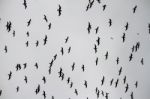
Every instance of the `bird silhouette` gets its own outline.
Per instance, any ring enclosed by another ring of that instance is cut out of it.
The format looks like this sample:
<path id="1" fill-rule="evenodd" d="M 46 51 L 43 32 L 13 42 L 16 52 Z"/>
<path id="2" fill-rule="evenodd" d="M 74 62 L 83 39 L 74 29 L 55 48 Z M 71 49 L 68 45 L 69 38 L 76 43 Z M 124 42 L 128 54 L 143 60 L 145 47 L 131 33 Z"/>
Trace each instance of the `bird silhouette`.
<path id="1" fill-rule="evenodd" d="M 10 70 L 10 73 L 8 75 L 8 80 L 10 80 L 12 76 L 12 72 Z"/>
<path id="2" fill-rule="evenodd" d="M 62 8 L 61 5 L 57 5 L 60 7 L 56 10 L 58 11 L 58 16 L 60 16 L 62 12 Z"/>
<path id="3" fill-rule="evenodd" d="M 23 4 L 26 10 L 27 7 L 27 3 L 26 0 L 24 0 Z"/>
<path id="4" fill-rule="evenodd" d="M 98 37 L 96 41 L 98 46 L 100 45 L 100 37 Z"/>
<path id="5" fill-rule="evenodd" d="M 125 89 L 125 93 L 128 91 L 129 87 L 128 83 L 127 82 Z"/>
<path id="6" fill-rule="evenodd" d="M 68 85 L 70 81 L 70 77 L 68 77 L 67 82 Z"/>
<path id="7" fill-rule="evenodd" d="M 71 65 L 72 71 L 73 71 L 75 67 L 75 62 L 73 62 L 72 67 Z"/>
<path id="8" fill-rule="evenodd" d="M 101 81 L 101 87 L 104 83 L 105 79 L 104 75 Z"/>
<path id="9" fill-rule="evenodd" d="M 70 53 L 71 49 L 71 45 L 68 49 L 68 53 Z"/>
<path id="10" fill-rule="evenodd" d="M 112 86 L 114 79 L 112 78 L 110 82 L 110 86 Z"/>
<path id="11" fill-rule="evenodd" d="M 125 26 L 125 31 L 127 31 L 129 26 L 128 21 Z"/>
<path id="12" fill-rule="evenodd" d="M 45 85 L 46 82 L 46 79 L 44 75 L 42 79 Z"/>
<path id="13" fill-rule="evenodd" d="M 101 7 L 103 7 L 103 12 L 106 8 L 106 4 L 105 4 Z"/>
<path id="14" fill-rule="evenodd" d="M 119 62 L 119 57 L 118 56 L 116 61 L 118 66 Z"/>
<path id="15" fill-rule="evenodd" d="M 112 19 L 109 19 L 109 23 L 108 21 L 109 24 L 109 28 L 112 24 Z"/>
<path id="16" fill-rule="evenodd" d="M 40 85 L 38 83 L 38 86 L 35 91 L 36 95 L 37 94 L 40 92 Z"/>
<path id="17" fill-rule="evenodd" d="M 46 34 L 44 40 L 43 38 L 44 44 L 45 46 L 47 42 L 47 38 L 48 38 Z"/>
<path id="18" fill-rule="evenodd" d="M 105 98 L 108 99 L 108 97 L 109 93 L 106 92 Z"/>
<path id="19" fill-rule="evenodd" d="M 38 39 L 35 44 L 36 44 L 36 47 L 38 47 L 39 43 Z"/>
<path id="20" fill-rule="evenodd" d="M 87 81 L 85 79 L 84 84 L 85 88 L 87 88 Z"/>
<path id="21" fill-rule="evenodd" d="M 43 91 L 43 94 L 42 94 L 44 98 L 45 99 L 46 99 L 46 93 L 47 92 Z"/>
<path id="22" fill-rule="evenodd" d="M 92 31 L 91 30 L 92 27 L 90 22 L 88 22 L 88 28 L 87 26 L 88 34 Z"/>
<path id="23" fill-rule="evenodd" d="M 59 77 L 61 77 L 62 73 L 62 69 L 61 67 L 59 73 L 58 71 Z"/>
<path id="24" fill-rule="evenodd" d="M 53 60 L 55 61 L 57 57 L 57 54 L 55 54 Z"/>
<path id="25" fill-rule="evenodd" d="M 118 78 L 117 81 L 115 83 L 115 88 L 118 86 L 119 80 Z"/>
<path id="26" fill-rule="evenodd" d="M 108 58 L 108 50 L 105 55 L 105 60 L 109 59 Z"/>
<path id="27" fill-rule="evenodd" d="M 133 56 L 132 52 L 129 57 L 129 61 L 131 61 L 133 57 Z"/>
<path id="28" fill-rule="evenodd" d="M 98 45 L 94 44 L 94 50 L 96 54 L 97 52 L 97 46 Z"/>
<path id="29" fill-rule="evenodd" d="M 12 25 L 11 21 L 8 21 L 6 25 L 6 28 L 9 33 L 11 30 Z"/>
<path id="30" fill-rule="evenodd" d="M 101 0 L 97 0 L 97 1 L 100 5 L 101 1 Z"/>
<path id="31" fill-rule="evenodd" d="M 5 48 L 4 49 L 6 54 L 8 51 L 8 49 L 6 45 L 5 44 Z"/>
<path id="32" fill-rule="evenodd" d="M 26 75 L 24 79 L 26 83 L 28 82 L 27 77 Z"/>
<path id="33" fill-rule="evenodd" d="M 62 46 L 61 49 L 61 53 L 63 57 L 64 51 L 64 50 Z"/>
<path id="34" fill-rule="evenodd" d="M 36 67 L 37 70 L 38 68 L 38 63 L 36 62 L 34 66 Z"/>
<path id="35" fill-rule="evenodd" d="M 125 41 L 125 34 L 124 32 L 122 38 L 124 44 Z"/>
<path id="36" fill-rule="evenodd" d="M 51 23 L 49 23 L 48 26 L 48 30 L 52 29 L 51 28 Z"/>
<path id="37" fill-rule="evenodd" d="M 29 31 L 26 32 L 27 37 L 31 36 L 29 35 Z"/>
<path id="38" fill-rule="evenodd" d="M 74 87 L 73 86 L 73 82 L 70 83 L 70 88 Z"/>
<path id="39" fill-rule="evenodd" d="M 75 94 L 78 95 L 78 92 L 76 88 L 75 90 Z"/>
<path id="40" fill-rule="evenodd" d="M 13 30 L 13 37 L 15 37 L 15 30 Z"/>
<path id="41" fill-rule="evenodd" d="M 133 8 L 133 12 L 134 14 L 137 8 L 137 5 L 135 5 L 135 7 Z"/>
<path id="42" fill-rule="evenodd" d="M 2 90 L 0 90 L 0 97 L 2 94 Z"/>
<path id="43" fill-rule="evenodd" d="M 29 19 L 27 23 L 27 28 L 31 23 L 31 19 Z"/>
<path id="44" fill-rule="evenodd" d="M 83 64 L 82 67 L 81 66 L 83 73 L 85 70 L 85 66 Z"/>
<path id="45" fill-rule="evenodd" d="M 122 67 L 120 67 L 118 75 L 120 76 L 122 71 Z"/>
<path id="46" fill-rule="evenodd" d="M 88 11 L 90 7 L 89 3 L 86 7 L 86 11 Z"/>
<path id="47" fill-rule="evenodd" d="M 123 81 L 124 85 L 126 82 L 126 76 L 124 76 Z"/>
<path id="48" fill-rule="evenodd" d="M 97 26 L 95 30 L 96 35 L 97 34 L 99 30 L 99 26 Z"/>
<path id="49" fill-rule="evenodd" d="M 44 14 L 44 18 L 43 18 L 47 23 L 48 21 L 47 16 Z"/>
<path id="50" fill-rule="evenodd" d="M 27 42 L 25 43 L 27 48 L 29 45 L 29 41 L 25 41 Z"/>
<path id="51" fill-rule="evenodd" d="M 27 65 L 27 63 L 22 64 L 24 65 L 24 69 L 26 69 Z"/>
<path id="52" fill-rule="evenodd" d="M 144 65 L 144 58 L 141 59 L 141 64 Z"/>
<path id="53" fill-rule="evenodd" d="M 20 90 L 19 86 L 17 86 L 16 91 L 19 92 L 19 88 Z"/>
<path id="54" fill-rule="evenodd" d="M 135 86 L 137 89 L 138 85 L 138 81 L 135 82 Z"/>
<path id="55" fill-rule="evenodd" d="M 132 91 L 130 97 L 131 95 L 131 99 L 134 99 L 133 93 Z"/>
<path id="56" fill-rule="evenodd" d="M 16 71 L 21 70 L 21 64 L 17 64 L 16 67 Z"/>
<path id="57" fill-rule="evenodd" d="M 97 67 L 98 63 L 98 56 L 95 61 Z"/>

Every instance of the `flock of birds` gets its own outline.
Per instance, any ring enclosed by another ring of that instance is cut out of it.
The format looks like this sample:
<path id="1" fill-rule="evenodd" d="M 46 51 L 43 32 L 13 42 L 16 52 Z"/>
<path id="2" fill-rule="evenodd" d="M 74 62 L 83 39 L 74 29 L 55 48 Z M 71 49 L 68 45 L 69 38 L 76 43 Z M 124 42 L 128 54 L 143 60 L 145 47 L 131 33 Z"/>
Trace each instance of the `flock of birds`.
<path id="1" fill-rule="evenodd" d="M 134 96 L 134 91 L 131 90 L 133 89 L 130 89 L 131 84 L 130 86 L 128 82 L 127 81 L 128 78 L 125 74 L 124 78 L 121 79 L 117 78 L 118 79 L 113 78 L 110 80 L 108 86 L 112 86 L 112 88 L 114 84 L 114 88 L 117 88 L 119 84 L 123 84 L 125 86 L 124 88 L 124 92 L 125 94 L 129 92 L 130 90 L 130 99 L 135 99 Z M 73 93 L 77 96 L 79 96 L 81 91 L 74 87 L 74 82 L 73 82 L 71 77 L 66 75 L 62 67 L 61 67 L 58 69 L 60 70 L 54 73 L 58 73 L 58 78 L 62 81 L 66 81 L 68 86 L 71 88 L 69 89 L 74 89 L 74 91 Z M 100 99 L 100 95 L 105 99 L 111 99 L 111 93 L 104 90 L 101 90 L 101 87 L 105 84 L 106 80 L 106 76 L 103 76 L 101 79 L 100 83 L 100 87 L 96 86 L 94 90 L 96 90 L 94 92 L 97 98 L 98 99 Z M 60 53 L 62 57 L 65 54 L 70 54 L 72 49 L 72 48 L 73 47 L 69 46 L 66 52 L 64 48 L 65 47 L 60 47 L 60 51 L 57 53 L 55 53 L 52 59 L 49 64 L 48 74 L 51 75 L 53 67 L 53 65 L 59 56 L 59 52 Z M 29 63 L 24 63 L 22 64 L 16 64 L 15 69 L 16 71 L 14 71 L 10 70 L 8 74 L 8 81 L 12 80 L 14 73 L 23 69 L 24 70 L 27 68 L 28 64 Z M 128 58 L 129 63 L 130 62 L 133 60 L 134 56 L 134 55 L 140 48 L 140 41 L 137 42 L 137 43 L 133 45 L 130 52 L 131 52 Z M 47 95 L 48 93 L 44 90 L 42 90 L 41 85 L 42 84 L 38 84 L 37 87 L 34 92 L 35 92 L 35 95 L 42 93 L 43 99 L 48 99 Z M 93 8 L 94 3 L 96 3 L 101 4 L 101 0 L 89 0 L 87 5 L 85 9 L 85 13 L 86 12 Z M 94 53 L 97 54 L 99 46 L 101 45 L 101 38 L 102 37 L 98 36 L 92 48 Z M 86 22 L 88 23 L 87 26 L 86 31 L 87 29 L 87 35 L 90 35 L 92 29 L 96 31 L 95 32 L 97 35 L 99 32 L 99 26 L 93 29 L 91 22 Z M 16 33 L 14 29 L 13 31 L 12 23 L 11 21 L 7 21 L 6 26 L 6 31 L 8 32 L 12 32 L 13 37 L 15 37 Z M 126 34 L 125 32 L 128 31 L 130 25 L 127 21 L 124 27 L 124 32 L 121 37 L 120 38 L 122 39 L 122 43 L 125 43 L 126 41 Z M 48 41 L 48 37 L 46 34 L 44 38 L 43 37 L 43 42 L 38 41 L 38 39 L 35 43 L 35 46 L 38 47 L 40 42 L 44 47 L 47 43 Z M 48 22 L 47 16 L 44 14 L 43 16 L 43 20 L 47 23 L 48 23 L 48 29 L 49 31 L 52 27 L 52 23 L 49 23 Z M 58 12 L 58 16 L 61 17 L 63 10 L 62 6 L 59 3 L 58 8 L 56 11 Z M 86 80 L 83 81 L 83 85 L 87 90 L 89 82 Z M 109 51 L 106 51 L 105 55 L 104 53 L 105 61 L 107 61 L 109 57 Z M 75 70 L 76 62 L 73 62 L 71 66 L 71 70 L 72 72 Z M 41 80 L 42 80 L 44 85 L 45 84 L 47 83 L 47 77 L 45 76 L 43 76 Z M 26 0 L 24 0 L 23 5 L 26 11 L 27 8 L 28 10 L 28 5 Z M 135 5 L 132 10 L 133 14 L 135 14 L 138 7 L 139 6 Z M 108 21 L 108 25 L 110 28 L 113 24 L 113 21 L 114 20 L 110 19 Z M 9 50 L 7 45 L 5 45 L 4 48 L 4 53 L 9 53 Z M 118 76 L 122 75 L 123 67 L 120 67 L 120 68 L 118 71 Z M 29 27 L 32 23 L 32 19 L 29 19 L 26 24 L 28 24 L 25 26 Z M 99 64 L 99 57 L 96 57 L 95 61 L 95 65 L 98 66 Z M 84 73 L 86 70 L 86 66 L 83 64 L 81 67 L 82 72 Z M 67 44 L 69 41 L 70 37 L 68 35 L 65 39 L 64 43 Z M 28 75 L 27 77 L 25 74 L 24 79 L 25 84 L 28 84 Z M 105 5 L 102 5 L 102 9 L 104 12 L 107 8 L 107 4 L 103 4 Z M 118 56 L 116 59 L 116 64 L 119 65 L 120 61 L 120 57 Z M 26 40 L 25 44 L 26 48 L 30 46 L 30 42 Z M 39 69 L 39 65 L 37 61 L 34 65 L 37 70 Z M 144 57 L 142 57 L 140 61 L 141 65 L 144 65 Z M 20 90 L 20 87 L 22 86 L 16 86 L 16 92 L 17 94 Z M 3 93 L 3 89 L 0 88 L 0 96 L 1 96 L 6 93 Z M 134 84 L 135 88 L 138 88 L 138 82 L 137 80 Z M 149 31 L 149 35 L 150 33 L 150 25 L 149 23 L 147 28 Z M 30 38 L 30 34 L 28 30 L 26 34 L 28 38 L 29 36 Z M 55 96 L 52 96 L 51 99 L 55 99 Z M 124 98 L 120 96 L 119 99 L 123 99 Z M 90 99 L 87 95 L 86 99 Z M 71 97 L 67 98 L 70 99 L 71 99 Z"/>

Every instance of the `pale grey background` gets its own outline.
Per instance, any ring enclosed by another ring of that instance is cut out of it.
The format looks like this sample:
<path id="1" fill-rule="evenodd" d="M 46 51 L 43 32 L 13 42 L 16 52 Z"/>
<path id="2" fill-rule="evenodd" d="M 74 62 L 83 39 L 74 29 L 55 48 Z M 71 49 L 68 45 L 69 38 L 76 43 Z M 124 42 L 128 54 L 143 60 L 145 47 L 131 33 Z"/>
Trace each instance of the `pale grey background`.
<path id="1" fill-rule="evenodd" d="M 119 99 L 122 95 L 122 99 L 130 99 L 130 93 L 133 89 L 135 99 L 149 99 L 150 85 L 149 73 L 150 69 L 149 63 L 150 57 L 150 36 L 148 33 L 148 23 L 150 23 L 150 0 L 102 0 L 102 4 L 98 4 L 95 0 L 94 6 L 87 13 L 85 10 L 89 0 L 27 0 L 28 5 L 27 10 L 24 9 L 23 0 L 0 0 L 0 19 L 1 17 L 0 26 L 0 89 L 3 89 L 3 94 L 0 99 L 43 99 L 42 92 L 38 95 L 35 95 L 34 91 L 38 84 L 41 84 L 42 90 L 46 90 L 47 95 L 47 99 L 51 99 L 51 95 L 55 95 L 55 99 L 67 99 L 70 97 L 73 99 L 86 99 L 87 96 L 90 99 L 96 99 L 96 96 L 94 92 L 96 86 L 103 90 L 107 91 L 111 93 L 109 99 Z M 108 85 L 112 77 L 122 79 L 127 74 L 127 80 L 130 85 L 130 91 L 126 94 L 124 94 L 124 84 L 119 84 L 117 89 Z M 74 90 L 69 88 L 65 81 L 61 81 L 58 76 L 59 67 L 62 67 L 67 77 L 70 76 L 74 83 L 74 88 L 79 89 L 79 96 L 75 96 Z M 130 54 L 132 45 L 133 45 L 138 41 L 140 41 L 141 47 L 133 57 L 133 61 L 129 63 L 128 58 Z M 96 56 L 93 49 L 97 36 L 94 29 L 98 26 L 100 27 L 98 35 L 101 37 L 101 43 Z M 52 75 L 48 75 L 48 66 L 55 53 L 58 53 L 58 58 L 53 67 L 52 71 Z M 16 72 L 15 67 L 17 63 L 23 64 L 25 62 L 29 63 L 27 69 Z M 129 22 L 129 28 L 126 34 L 126 40 L 123 45 L 121 37 L 122 36 L 126 22 Z M 59 49 L 63 46 L 66 51 L 69 46 L 71 46 L 72 50 L 70 54 L 66 54 L 62 57 Z M 52 23 L 52 29 L 48 31 L 47 23 L 43 19 L 43 14 L 47 15 L 48 21 Z M 12 29 L 9 34 L 6 30 L 5 24 L 6 25 L 7 21 L 12 21 Z M 106 85 L 100 87 L 100 80 L 104 74 L 106 77 Z M 86 29 L 89 21 L 92 25 L 92 31 L 89 36 Z M 59 18 L 57 12 L 58 4 L 62 5 L 62 14 Z M 42 45 L 45 34 L 48 35 L 48 42 L 46 46 Z M 123 66 L 123 71 L 120 77 L 117 76 L 119 67 Z M 8 82 L 8 74 L 11 69 L 13 72 L 12 79 Z M 44 74 L 47 78 L 47 82 L 45 86 L 41 79 Z M 73 62 L 76 62 L 75 71 L 71 72 L 71 66 Z M 25 84 L 24 80 L 24 75 L 28 75 L 29 84 Z M 84 80 L 88 80 L 88 89 L 85 89 L 83 85 Z M 83 63 L 86 67 L 86 72 L 82 74 L 81 67 Z M 120 56 L 120 65 L 116 65 L 116 56 Z M 99 57 L 99 66 L 95 66 L 95 57 Z M 132 9 L 136 5 L 138 5 L 135 15 L 132 13 Z M 8 54 L 4 53 L 4 45 L 8 45 Z M 105 56 L 106 51 L 109 51 L 109 57 L 107 61 L 105 61 Z M 107 3 L 106 11 L 102 12 L 102 5 Z M 32 19 L 31 25 L 26 28 L 27 22 L 30 18 Z M 37 71 L 34 66 L 35 62 L 39 62 L 39 68 Z M 112 20 L 112 26 L 108 27 L 108 21 L 110 17 Z M 136 90 L 134 85 L 135 81 L 139 81 L 139 85 Z M 28 39 L 30 43 L 28 48 L 25 47 L 25 43 Z M 16 37 L 12 38 L 12 30 L 16 31 Z M 65 39 L 68 35 L 70 37 L 67 44 L 64 43 Z M 144 56 L 144 66 L 141 65 L 140 60 Z M 39 47 L 35 47 L 36 40 L 40 41 Z M 19 85 L 20 89 L 19 93 L 16 93 L 16 86 Z M 30 37 L 25 36 L 27 31 L 30 31 Z M 113 36 L 113 40 L 109 39 Z"/>

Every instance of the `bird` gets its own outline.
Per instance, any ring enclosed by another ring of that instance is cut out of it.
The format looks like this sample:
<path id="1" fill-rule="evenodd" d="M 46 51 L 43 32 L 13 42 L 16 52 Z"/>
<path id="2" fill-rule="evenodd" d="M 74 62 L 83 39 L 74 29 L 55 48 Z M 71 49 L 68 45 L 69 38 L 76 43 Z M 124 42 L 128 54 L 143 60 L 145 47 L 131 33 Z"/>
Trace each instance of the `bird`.
<path id="1" fill-rule="evenodd" d="M 137 5 L 135 5 L 133 9 L 133 12 L 134 14 L 137 8 Z"/>
<path id="2" fill-rule="evenodd" d="M 34 66 L 36 67 L 37 70 L 38 68 L 38 63 L 36 62 Z"/>
<path id="3" fill-rule="evenodd" d="M 46 82 L 46 79 L 44 75 L 42 79 L 45 85 Z"/>
<path id="4" fill-rule="evenodd" d="M 15 37 L 15 30 L 13 30 L 13 37 Z"/>
<path id="5" fill-rule="evenodd" d="M 27 77 L 26 75 L 24 79 L 27 84 L 28 79 L 27 81 Z"/>
<path id="6" fill-rule="evenodd" d="M 123 81 L 124 85 L 126 82 L 126 76 L 124 76 Z"/>
<path id="7" fill-rule="evenodd" d="M 61 53 L 63 57 L 64 51 L 64 50 L 62 46 L 61 49 Z"/>
<path id="8" fill-rule="evenodd" d="M 98 25 L 95 29 L 96 32 L 95 33 L 97 34 L 99 30 L 99 26 Z"/>
<path id="9" fill-rule="evenodd" d="M 148 25 L 149 35 L 150 33 L 150 22 Z"/>
<path id="10" fill-rule="evenodd" d="M 36 47 L 38 47 L 39 43 L 38 39 L 35 44 L 36 44 Z"/>
<path id="11" fill-rule="evenodd" d="M 135 86 L 137 89 L 138 85 L 138 81 L 135 82 Z"/>
<path id="12" fill-rule="evenodd" d="M 101 0 L 97 0 L 97 1 L 100 5 L 101 1 Z"/>
<path id="13" fill-rule="evenodd" d="M 11 30 L 12 25 L 11 21 L 8 21 L 6 25 L 6 28 L 9 33 Z"/>
<path id="14" fill-rule="evenodd" d="M 27 42 L 25 43 L 27 48 L 29 45 L 29 41 L 25 41 Z"/>
<path id="15" fill-rule="evenodd" d="M 144 58 L 141 58 L 141 64 L 144 65 Z"/>
<path id="16" fill-rule="evenodd" d="M 105 79 L 104 75 L 101 81 L 101 87 L 104 83 Z"/>
<path id="17" fill-rule="evenodd" d="M 52 29 L 51 28 L 51 23 L 49 23 L 48 26 L 48 30 Z"/>
<path id="18" fill-rule="evenodd" d="M 46 45 L 47 41 L 47 37 L 48 38 L 46 34 L 44 40 L 43 38 L 44 44 L 42 45 Z"/>
<path id="19" fill-rule="evenodd" d="M 8 51 L 8 49 L 6 45 L 5 44 L 5 48 L 4 49 L 6 54 Z"/>
<path id="20" fill-rule="evenodd" d="M 68 49 L 68 53 L 70 53 L 71 49 L 71 45 Z"/>
<path id="21" fill-rule="evenodd" d="M 26 32 L 27 37 L 31 36 L 29 35 L 29 31 Z"/>
<path id="22" fill-rule="evenodd" d="M 103 7 L 103 12 L 106 8 L 106 4 L 105 4 L 101 7 Z"/>
<path id="23" fill-rule="evenodd" d="M 119 62 L 119 57 L 118 56 L 116 61 L 118 66 Z"/>
<path id="24" fill-rule="evenodd" d="M 105 60 L 109 59 L 108 58 L 108 50 L 105 55 Z"/>
<path id="25" fill-rule="evenodd" d="M 73 86 L 73 82 L 70 83 L 70 88 L 74 87 Z"/>
<path id="26" fill-rule="evenodd" d="M 68 77 L 67 81 L 68 85 L 70 81 L 70 77 Z"/>
<path id="27" fill-rule="evenodd" d="M 134 99 L 133 94 L 133 93 L 132 91 L 130 97 L 131 95 L 131 99 Z"/>
<path id="28" fill-rule="evenodd" d="M 40 85 L 38 83 L 38 86 L 35 91 L 37 95 L 40 91 Z"/>
<path id="29" fill-rule="evenodd" d="M 128 21 L 125 26 L 125 31 L 127 31 L 129 26 Z"/>
<path id="30" fill-rule="evenodd" d="M 29 19 L 27 23 L 27 28 L 31 23 L 31 19 Z"/>
<path id="31" fill-rule="evenodd" d="M 85 88 L 87 88 L 87 81 L 85 79 L 84 84 Z"/>
<path id="32" fill-rule="evenodd" d="M 112 24 L 112 19 L 109 19 L 109 23 L 108 21 L 109 24 L 109 28 Z"/>
<path id="33" fill-rule="evenodd" d="M 89 3 L 86 7 L 86 11 L 88 11 L 90 6 Z"/>
<path id="34" fill-rule="evenodd" d="M 21 70 L 21 64 L 17 64 L 16 67 L 16 71 Z"/>
<path id="35" fill-rule="evenodd" d="M 118 75 L 120 76 L 122 71 L 122 67 L 120 67 Z"/>
<path id="36" fill-rule="evenodd" d="M 132 51 L 133 53 L 135 49 L 135 48 L 134 44 L 132 48 L 131 47 Z"/>
<path id="37" fill-rule="evenodd" d="M 64 80 L 64 73 L 62 73 L 61 78 L 61 80 Z"/>
<path id="38" fill-rule="evenodd" d="M 75 94 L 78 95 L 78 92 L 76 88 L 75 90 Z"/>
<path id="39" fill-rule="evenodd" d="M 24 0 L 23 4 L 26 10 L 27 7 L 27 3 L 26 0 Z"/>
<path id="40" fill-rule="evenodd" d="M 93 1 L 89 1 L 89 8 L 93 8 L 92 7 L 94 3 L 94 0 Z"/>
<path id="41" fill-rule="evenodd" d="M 125 36 L 126 36 L 124 32 L 122 38 L 124 44 L 125 41 Z"/>
<path id="42" fill-rule="evenodd" d="M 48 21 L 47 16 L 44 14 L 44 18 L 43 18 L 47 23 Z"/>
<path id="43" fill-rule="evenodd" d="M 58 71 L 59 77 L 61 77 L 62 73 L 62 69 L 61 67 L 59 73 Z"/>
<path id="44" fill-rule="evenodd" d="M 125 89 L 125 93 L 128 91 L 129 87 L 128 83 L 127 82 Z"/>
<path id="45" fill-rule="evenodd" d="M 27 65 L 27 63 L 22 64 L 24 65 L 24 69 L 26 69 Z"/>
<path id="46" fill-rule="evenodd" d="M 55 61 L 57 57 L 57 54 L 55 54 L 53 60 Z"/>
<path id="47" fill-rule="evenodd" d="M 95 61 L 97 67 L 98 63 L 98 56 Z"/>
<path id="48" fill-rule="evenodd" d="M 129 57 L 129 61 L 131 61 L 133 57 L 133 56 L 132 52 Z"/>
<path id="49" fill-rule="evenodd" d="M 72 66 L 72 71 L 73 71 L 75 67 L 75 63 L 74 61 L 72 65 L 71 68 Z"/>
<path id="50" fill-rule="evenodd" d="M 2 90 L 0 90 L 0 97 L 2 94 Z"/>
<path id="51" fill-rule="evenodd" d="M 98 46 L 100 45 L 100 37 L 98 37 L 96 41 Z"/>
<path id="52" fill-rule="evenodd" d="M 97 52 L 97 46 L 98 45 L 94 44 L 94 50 L 96 54 Z"/>
<path id="53" fill-rule="evenodd" d="M 52 67 L 54 61 L 53 58 L 49 64 L 50 64 L 50 67 Z"/>
<path id="54" fill-rule="evenodd" d="M 113 77 L 110 82 L 110 85 L 111 87 L 114 80 Z"/>
<path id="55" fill-rule="evenodd" d="M 57 5 L 60 7 L 56 10 L 58 11 L 58 16 L 60 16 L 62 12 L 62 8 L 61 5 Z"/>
<path id="56" fill-rule="evenodd" d="M 106 92 L 105 98 L 108 99 L 108 94 L 110 94 Z"/>
<path id="57" fill-rule="evenodd" d="M 91 30 L 92 27 L 90 22 L 88 22 L 88 28 L 87 26 L 88 34 L 92 31 Z"/>
<path id="58" fill-rule="evenodd" d="M 119 80 L 118 78 L 117 81 L 115 83 L 115 88 L 118 86 Z"/>
<path id="59" fill-rule="evenodd" d="M 8 75 L 8 80 L 10 80 L 12 76 L 12 72 L 10 70 L 10 73 Z"/>
<path id="60" fill-rule="evenodd" d="M 83 64 L 82 67 L 81 66 L 83 73 L 85 70 L 85 66 Z"/>
<path id="61" fill-rule="evenodd" d="M 19 86 L 17 86 L 16 91 L 19 92 Z"/>
<path id="62" fill-rule="evenodd" d="M 44 98 L 45 99 L 46 99 L 46 93 L 47 92 L 43 91 L 43 94 L 42 94 Z"/>
<path id="63" fill-rule="evenodd" d="M 67 43 L 69 38 L 69 36 L 67 36 L 66 40 L 65 38 L 65 43 Z"/>

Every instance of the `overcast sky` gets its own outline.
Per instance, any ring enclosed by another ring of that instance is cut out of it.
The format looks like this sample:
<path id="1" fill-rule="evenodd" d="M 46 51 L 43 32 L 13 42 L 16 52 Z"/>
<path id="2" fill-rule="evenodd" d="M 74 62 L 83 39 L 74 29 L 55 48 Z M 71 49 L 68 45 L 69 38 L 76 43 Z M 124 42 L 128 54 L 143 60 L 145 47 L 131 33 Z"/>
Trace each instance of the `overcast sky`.
<path id="1" fill-rule="evenodd" d="M 87 97 L 90 99 L 97 99 L 95 92 L 95 88 L 98 87 L 100 91 L 109 92 L 109 99 L 131 99 L 130 95 L 132 91 L 134 94 L 134 99 L 149 99 L 150 85 L 149 73 L 150 71 L 150 51 L 150 37 L 148 25 L 150 22 L 150 0 L 101 0 L 100 4 L 95 0 L 93 6 L 87 11 L 85 10 L 90 0 L 27 0 L 27 6 L 26 10 L 23 4 L 24 0 L 0 0 L 0 76 L 0 89 L 2 92 L 0 99 L 44 99 L 43 94 L 44 89 L 46 93 L 46 99 L 51 99 L 52 95 L 57 99 L 86 99 Z M 48 75 L 49 64 L 56 53 L 57 57 L 52 67 L 52 73 Z M 62 68 L 65 76 L 63 81 L 60 79 L 58 74 L 60 67 Z M 134 46 L 138 42 L 140 42 L 140 47 L 137 52 L 132 52 L 133 44 Z M 98 37 L 100 37 L 100 46 L 97 45 L 97 53 L 94 52 L 94 46 Z M 41 92 L 37 95 L 34 93 L 39 83 L 41 86 Z M 12 27 L 9 33 L 7 30 L 6 25 L 11 20 Z M 73 84 L 73 88 L 70 88 L 70 85 L 66 81 L 69 76 Z M 20 71 L 16 71 L 16 64 L 21 64 L 22 67 Z M 59 5 L 61 5 L 62 11 L 61 15 L 58 17 L 58 11 Z M 87 29 L 88 25 L 89 21 L 92 28 L 89 35 Z M 43 40 L 47 34 L 47 44 L 43 46 Z M 129 89 L 127 93 L 125 93 L 125 89 L 127 82 L 129 85 Z M 12 78 L 8 81 L 8 75 L 12 70 Z M 101 81 L 104 75 L 105 77 L 104 85 L 101 86 Z M 131 53 L 133 54 L 133 59 L 129 63 L 129 57 Z M 24 76 L 28 76 L 28 83 L 26 84 L 24 80 Z M 115 89 L 115 81 L 119 79 L 118 87 Z M 71 66 L 75 61 L 75 67 L 74 71 L 71 70 Z M 43 84 L 42 77 L 46 76 L 46 84 Z M 120 76 L 118 76 L 118 71 L 122 66 L 122 72 Z M 126 84 L 123 84 L 123 79 L 125 75 L 127 78 Z M 30 18 L 32 23 L 27 28 L 27 23 Z M 125 26 L 128 21 L 129 26 L 127 31 L 125 31 Z M 85 89 L 84 82 L 86 80 L 89 86 Z M 122 38 L 124 32 L 126 36 L 124 44 Z M 64 55 L 62 56 L 60 51 L 63 46 L 64 51 Z M 23 70 L 23 64 L 27 62 L 27 68 Z M 108 50 L 108 59 L 105 61 L 105 55 Z M 40 68 L 36 69 L 34 65 L 37 62 Z M 84 73 L 81 68 L 83 64 L 86 68 Z M 18 94 L 15 90 L 18 85 L 20 88 Z M 137 5 L 136 13 L 133 13 L 133 8 Z M 99 27 L 99 30 L 97 34 L 95 32 L 95 27 Z M 112 24 L 109 28 L 109 19 L 112 19 Z M 98 66 L 95 65 L 95 61 L 98 56 Z M 78 96 L 73 92 L 76 88 L 78 91 Z M 45 14 L 47 16 L 48 22 L 43 19 Z M 48 31 L 48 24 L 51 23 L 51 29 Z M 119 63 L 117 66 L 116 61 L 117 57 L 119 57 Z M 113 77 L 114 81 L 111 87 L 110 82 Z M 106 99 L 104 96 L 100 95 L 99 99 Z M 37 48 L 35 44 L 38 39 L 39 45 Z M 64 43 L 67 36 L 69 37 L 68 42 Z M 137 80 L 138 82 L 138 88 L 134 85 Z M 105 10 L 103 12 L 103 5 L 107 5 Z M 71 47 L 71 53 L 67 52 L 69 47 Z M 27 48 L 25 43 L 29 41 L 29 45 Z M 144 65 L 141 64 L 142 57 L 144 60 Z M 7 45 L 7 54 L 4 49 Z M 29 37 L 25 34 L 29 31 Z M 13 38 L 13 31 L 15 31 L 15 35 Z"/>

